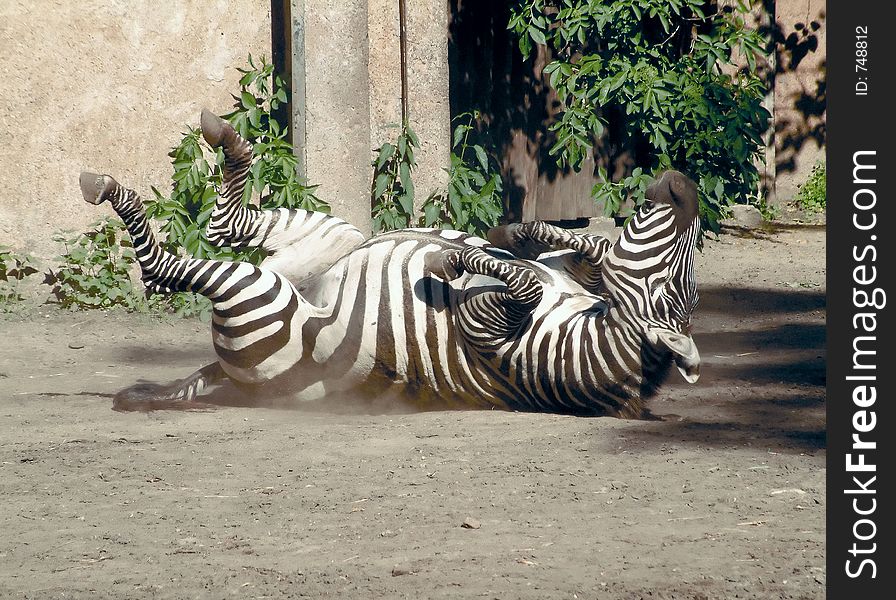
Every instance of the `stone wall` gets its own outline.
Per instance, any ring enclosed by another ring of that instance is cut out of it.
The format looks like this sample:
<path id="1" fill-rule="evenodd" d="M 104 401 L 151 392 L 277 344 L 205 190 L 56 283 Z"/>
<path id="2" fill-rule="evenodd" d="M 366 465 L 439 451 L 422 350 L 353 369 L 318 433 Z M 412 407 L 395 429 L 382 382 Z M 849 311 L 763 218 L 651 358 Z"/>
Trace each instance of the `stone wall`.
<path id="1" fill-rule="evenodd" d="M 61 250 L 50 238 L 57 229 L 80 230 L 110 210 L 87 208 L 77 187 L 80 170 L 106 172 L 148 197 L 151 184 L 164 189 L 170 180 L 169 149 L 179 141 L 187 125 L 198 126 L 200 109 L 205 106 L 218 113 L 230 110 L 239 77 L 236 67 L 245 67 L 247 54 L 271 56 L 270 3 L 266 0 L 167 0 L 163 2 L 26 0 L 0 2 L 0 147 L 0 243 L 26 250 L 49 260 Z"/>

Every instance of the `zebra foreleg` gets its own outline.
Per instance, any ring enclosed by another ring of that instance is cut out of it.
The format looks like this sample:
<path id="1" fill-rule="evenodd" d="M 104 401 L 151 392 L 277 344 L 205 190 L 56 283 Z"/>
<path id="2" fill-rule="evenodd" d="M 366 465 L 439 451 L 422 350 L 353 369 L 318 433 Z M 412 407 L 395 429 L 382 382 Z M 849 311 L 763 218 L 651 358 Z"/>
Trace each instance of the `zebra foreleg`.
<path id="1" fill-rule="evenodd" d="M 250 171 L 253 153 L 251 144 L 237 133 L 230 124 L 207 110 L 202 110 L 201 127 L 204 138 L 214 148 L 222 148 L 224 159 L 222 186 L 206 230 L 206 238 L 216 246 L 257 247 L 269 253 L 262 265 L 282 274 L 295 283 L 324 270 L 365 241 L 366 237 L 360 230 L 343 220 L 320 212 L 282 208 L 264 211 L 242 203 Z"/>
<path id="2" fill-rule="evenodd" d="M 458 316 L 459 324 L 469 340 L 480 346 L 491 346 L 501 343 L 518 332 L 541 301 L 543 294 L 542 285 L 532 269 L 493 257 L 477 247 L 468 247 L 461 250 L 448 250 L 441 253 L 436 261 L 429 260 L 429 270 L 447 281 L 456 279 L 465 273 L 482 275 L 496 279 L 505 285 L 497 289 L 492 286 L 472 286 L 465 290 L 462 298 L 458 305 Z"/>
<path id="3" fill-rule="evenodd" d="M 487 235 L 490 242 L 496 246 L 509 251 L 521 258 L 536 260 L 542 253 L 559 250 L 571 250 L 573 251 L 558 258 L 567 273 L 588 291 L 598 294 L 604 291 L 601 264 L 602 259 L 612 246 L 611 242 L 602 236 L 574 233 L 562 228 L 550 225 L 541 220 L 520 224 L 516 223 L 497 227 L 490 230 Z"/>

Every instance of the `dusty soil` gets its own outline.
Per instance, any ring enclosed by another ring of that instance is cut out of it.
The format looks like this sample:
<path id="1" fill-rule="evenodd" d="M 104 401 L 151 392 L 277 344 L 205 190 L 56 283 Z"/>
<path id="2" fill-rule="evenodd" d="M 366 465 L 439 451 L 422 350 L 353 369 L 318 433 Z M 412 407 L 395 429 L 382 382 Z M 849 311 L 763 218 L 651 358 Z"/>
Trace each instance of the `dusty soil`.
<path id="1" fill-rule="evenodd" d="M 603 599 L 818 598 L 824 597 L 825 433 L 825 236 L 822 228 L 794 227 L 771 232 L 732 231 L 707 245 L 697 260 L 701 303 L 695 318 L 696 339 L 703 358 L 702 378 L 694 387 L 677 381 L 662 390 L 650 407 L 665 420 L 644 422 L 484 411 L 375 414 L 228 407 L 206 412 L 113 413 L 110 395 L 140 379 L 167 383 L 213 360 L 207 324 L 191 320 L 162 320 L 123 314 L 62 313 L 46 307 L 0 318 L 0 598 L 280 598 L 333 596 L 367 598 L 599 598 Z"/>

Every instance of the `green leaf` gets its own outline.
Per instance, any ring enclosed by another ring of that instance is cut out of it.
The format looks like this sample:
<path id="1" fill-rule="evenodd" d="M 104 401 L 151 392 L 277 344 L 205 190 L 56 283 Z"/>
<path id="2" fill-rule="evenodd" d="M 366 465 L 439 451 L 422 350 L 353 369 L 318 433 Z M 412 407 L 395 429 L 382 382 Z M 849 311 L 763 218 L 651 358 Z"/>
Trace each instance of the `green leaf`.
<path id="1" fill-rule="evenodd" d="M 384 143 L 381 147 L 375 163 L 377 170 L 381 169 L 386 163 L 393 155 L 395 151 L 395 146 L 389 143 Z"/>
<path id="2" fill-rule="evenodd" d="M 387 188 L 389 187 L 391 179 L 390 175 L 387 173 L 381 173 L 376 177 L 375 182 L 373 198 L 377 199 L 382 197 Z"/>
<path id="3" fill-rule="evenodd" d="M 452 147 L 456 147 L 460 144 L 464 137 L 467 131 L 473 128 L 467 125 L 458 125 L 454 131 L 453 138 Z"/>
<path id="4" fill-rule="evenodd" d="M 478 145 L 474 145 L 474 150 L 480 165 L 483 171 L 484 172 L 488 171 L 488 158 L 486 153 L 484 149 Z"/>
<path id="5" fill-rule="evenodd" d="M 428 202 L 423 206 L 424 216 L 424 224 L 427 228 L 433 226 L 439 223 L 441 219 L 441 209 L 433 202 Z"/>
<path id="6" fill-rule="evenodd" d="M 419 147 L 420 143 L 418 138 L 415 132 L 411 129 L 410 125 L 405 125 L 405 131 L 410 143 L 414 147 Z"/>
<path id="7" fill-rule="evenodd" d="M 405 215 L 412 215 L 414 211 L 414 196 L 413 191 L 409 192 L 406 192 L 399 195 L 398 198 L 399 203 L 403 210 Z"/>
<path id="8" fill-rule="evenodd" d="M 533 26 L 528 27 L 528 33 L 532 40 L 538 44 L 542 45 L 546 45 L 546 39 L 544 33 L 540 30 Z"/>
<path id="9" fill-rule="evenodd" d="M 412 201 L 413 201 L 414 191 L 414 187 L 410 172 L 410 167 L 408 163 L 402 162 L 399 170 L 400 180 L 405 193 L 410 195 Z M 410 213 L 413 212 L 413 208 L 406 212 Z"/>

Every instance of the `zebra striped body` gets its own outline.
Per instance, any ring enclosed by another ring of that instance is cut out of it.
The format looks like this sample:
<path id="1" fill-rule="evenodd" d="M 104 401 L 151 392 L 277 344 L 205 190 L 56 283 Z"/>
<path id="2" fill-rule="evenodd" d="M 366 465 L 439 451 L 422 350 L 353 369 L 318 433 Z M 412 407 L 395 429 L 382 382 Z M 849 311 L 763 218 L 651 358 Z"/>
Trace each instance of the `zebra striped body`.
<path id="1" fill-rule="evenodd" d="M 260 267 L 242 263 L 177 258 L 165 253 L 155 242 L 136 195 L 107 177 L 82 175 L 82 188 L 89 202 L 110 201 L 129 228 L 147 285 L 162 291 L 186 290 L 201 293 L 213 300 L 213 343 L 219 362 L 158 393 L 189 400 L 204 386 L 225 375 L 244 388 L 276 393 L 298 402 L 399 394 L 420 407 L 480 407 L 637 417 L 647 414 L 644 401 L 655 392 L 674 363 L 690 382 L 697 378 L 700 359 L 689 333 L 691 313 L 697 300 L 693 274 L 693 250 L 698 228 L 695 186 L 681 174 L 667 173 L 650 188 L 646 208 L 633 218 L 615 244 L 597 236 L 577 235 L 540 223 L 507 226 L 490 231 L 491 242 L 459 232 L 415 229 L 381 234 L 361 243 L 358 231 L 339 219 L 305 211 L 261 211 L 244 208 L 240 202 L 251 149 L 228 127 L 203 115 L 203 130 L 212 145 L 223 145 L 226 159 L 223 188 L 208 237 L 218 243 L 261 247 L 272 254 Z"/>

